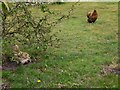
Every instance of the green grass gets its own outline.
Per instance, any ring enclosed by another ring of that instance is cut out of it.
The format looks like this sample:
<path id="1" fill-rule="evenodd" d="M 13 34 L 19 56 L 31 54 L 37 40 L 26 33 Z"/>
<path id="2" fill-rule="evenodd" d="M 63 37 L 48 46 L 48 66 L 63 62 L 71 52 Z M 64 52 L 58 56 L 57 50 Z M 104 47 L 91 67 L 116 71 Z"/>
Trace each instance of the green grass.
<path id="1" fill-rule="evenodd" d="M 63 87 L 77 87 L 81 88 L 85 87 L 89 88 L 90 87 L 95 88 L 99 87 L 100 88 L 106 88 L 104 87 L 113 88 L 117 88 L 118 86 L 118 76 L 112 73 L 105 76 L 101 75 L 100 73 L 102 69 L 102 65 L 118 59 L 117 49 L 118 43 L 117 37 L 118 27 L 118 4 L 116 3 L 80 3 L 80 5 L 76 6 L 76 8 L 74 12 L 73 11 L 74 15 L 68 20 L 64 20 L 64 21 L 53 28 L 53 32 L 57 32 L 60 30 L 62 31 L 58 33 L 58 37 L 61 39 L 61 43 L 60 48 L 57 48 L 53 49 L 54 53 L 50 54 L 49 57 L 39 61 L 38 63 L 34 63 L 23 66 L 18 67 L 16 71 L 3 71 L 3 78 L 7 80 L 12 88 L 21 88 L 46 87 L 50 87 L 54 88 Z M 86 13 L 91 10 L 95 9 L 98 11 L 98 19 L 94 24 L 90 24 L 86 22 Z M 55 9 L 57 12 L 59 9 L 62 13 L 66 13 L 66 10 L 74 3 L 64 3 L 66 4 L 48 6 L 53 10 Z M 41 79 L 41 83 L 37 83 L 37 79 Z"/>

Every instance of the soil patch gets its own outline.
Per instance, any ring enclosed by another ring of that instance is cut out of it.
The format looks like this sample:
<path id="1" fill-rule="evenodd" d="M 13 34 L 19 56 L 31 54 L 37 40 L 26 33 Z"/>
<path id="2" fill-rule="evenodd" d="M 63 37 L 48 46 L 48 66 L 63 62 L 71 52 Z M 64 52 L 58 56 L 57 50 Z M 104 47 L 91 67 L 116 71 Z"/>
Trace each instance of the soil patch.
<path id="1" fill-rule="evenodd" d="M 13 62 L 7 61 L 9 62 L 4 62 L 2 65 L 2 70 L 16 70 L 16 69 L 19 65 L 15 62 Z"/>
<path id="2" fill-rule="evenodd" d="M 23 64 L 20 63 L 20 64 L 15 63 L 17 62 L 11 61 L 5 61 L 7 62 L 3 62 L 2 65 L 1 67 L 0 65 L 0 70 L 16 70 L 17 68 L 18 67 Z M 26 64 L 23 65 L 26 65 L 37 62 L 38 61 L 32 60 L 33 61 Z"/>
<path id="3" fill-rule="evenodd" d="M 3 90 L 9 90 L 10 89 L 10 85 L 7 83 L 5 83 L 1 85 L 0 89 Z"/>
<path id="4" fill-rule="evenodd" d="M 109 73 L 113 73 L 119 75 L 120 75 L 120 69 L 118 64 L 115 64 L 117 65 L 113 67 L 113 65 L 111 64 L 109 65 L 104 65 L 102 71 L 101 69 L 101 74 L 106 75 Z"/>

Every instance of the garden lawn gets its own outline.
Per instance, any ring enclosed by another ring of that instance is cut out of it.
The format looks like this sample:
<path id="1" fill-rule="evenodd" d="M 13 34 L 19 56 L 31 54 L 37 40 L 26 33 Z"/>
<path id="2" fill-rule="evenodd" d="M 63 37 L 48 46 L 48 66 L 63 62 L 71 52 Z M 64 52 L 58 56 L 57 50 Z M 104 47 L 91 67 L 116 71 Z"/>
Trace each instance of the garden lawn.
<path id="1" fill-rule="evenodd" d="M 45 88 L 49 87 L 52 88 L 69 87 L 85 88 L 83 87 L 90 88 L 106 88 L 117 88 L 118 86 L 118 75 L 113 73 L 108 73 L 107 75 L 101 74 L 101 70 L 103 69 L 103 66 L 113 61 L 118 59 L 118 54 L 117 50 L 118 46 L 117 31 L 118 33 L 118 3 L 109 2 L 99 3 L 91 3 L 83 2 L 81 3 L 80 4 L 76 6 L 72 16 L 68 19 L 64 20 L 56 26 L 52 28 L 52 32 L 57 32 L 57 35 L 60 40 L 60 46 L 59 48 L 49 49 L 47 53 L 46 57 L 36 63 L 32 63 L 27 65 L 22 65 L 18 67 L 15 71 L 3 71 L 2 75 L 3 77 L 3 82 L 9 82 L 11 88 L 34 88 L 32 87 L 41 88 Z M 66 13 L 73 3 L 67 3 L 58 5 L 57 4 L 49 5 L 50 10 L 61 11 L 62 13 Z M 96 9 L 98 13 L 98 18 L 96 22 L 92 24 L 87 23 L 86 19 L 86 13 L 89 11 L 93 10 Z M 41 80 L 41 82 L 37 84 L 37 80 Z M 33 8 L 34 12 L 36 11 Z"/>

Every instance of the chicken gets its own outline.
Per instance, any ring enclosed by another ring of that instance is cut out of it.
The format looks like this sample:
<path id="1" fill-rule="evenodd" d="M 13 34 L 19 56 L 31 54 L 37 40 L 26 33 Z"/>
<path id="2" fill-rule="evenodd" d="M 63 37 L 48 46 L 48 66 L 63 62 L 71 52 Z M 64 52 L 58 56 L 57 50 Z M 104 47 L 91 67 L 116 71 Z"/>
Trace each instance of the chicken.
<path id="1" fill-rule="evenodd" d="M 29 54 L 26 52 L 22 52 L 19 47 L 18 45 L 14 45 L 13 48 L 13 53 L 15 57 L 15 58 L 17 61 L 15 62 L 19 63 L 19 62 L 23 64 L 29 64 L 27 63 L 31 62 L 31 60 Z"/>
<path id="2" fill-rule="evenodd" d="M 87 19 L 89 23 L 93 23 L 97 20 L 98 16 L 97 11 L 95 10 L 92 12 L 88 12 L 87 14 L 87 18 L 89 19 Z"/>

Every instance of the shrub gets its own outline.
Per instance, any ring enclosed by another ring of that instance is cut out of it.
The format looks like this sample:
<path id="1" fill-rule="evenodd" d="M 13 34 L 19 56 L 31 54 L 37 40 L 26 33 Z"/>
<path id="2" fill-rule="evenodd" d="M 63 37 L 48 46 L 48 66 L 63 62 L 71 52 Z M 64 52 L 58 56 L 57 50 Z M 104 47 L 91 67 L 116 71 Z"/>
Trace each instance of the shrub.
<path id="1" fill-rule="evenodd" d="M 51 28 L 55 26 L 56 24 L 60 23 L 63 19 L 68 18 L 71 14 L 73 10 L 74 6 L 73 4 L 72 8 L 69 11 L 67 15 L 61 15 L 61 16 L 57 13 L 50 11 L 46 4 L 36 4 L 35 2 L 34 8 L 33 8 L 31 3 L 27 3 L 19 2 L 17 3 L 11 3 L 7 4 L 10 5 L 8 11 L 4 13 L 4 11 L 3 10 L 1 14 L 2 18 L 2 28 L 3 28 L 2 32 L 3 42 L 3 54 L 5 54 L 9 56 L 12 56 L 12 51 L 11 47 L 15 44 L 19 45 L 22 48 L 20 49 L 26 50 L 28 51 L 30 55 L 34 57 L 44 53 L 48 48 L 52 46 L 54 47 L 57 45 L 58 45 L 59 39 L 58 39 L 56 34 L 52 33 L 51 32 Z M 36 8 L 38 9 L 36 10 L 40 10 L 37 13 L 39 12 L 40 13 L 40 17 L 39 15 L 35 15 L 34 16 L 32 8 L 33 9 Z M 59 16 L 56 18 L 54 17 Z M 1 3 L 3 4 L 5 3 Z M 6 5 L 2 5 L 4 6 Z"/>

